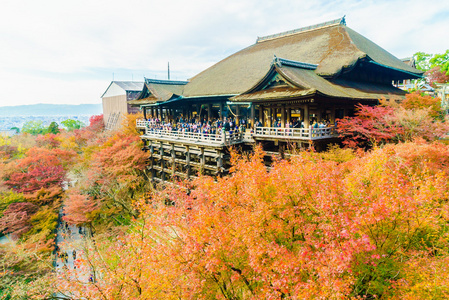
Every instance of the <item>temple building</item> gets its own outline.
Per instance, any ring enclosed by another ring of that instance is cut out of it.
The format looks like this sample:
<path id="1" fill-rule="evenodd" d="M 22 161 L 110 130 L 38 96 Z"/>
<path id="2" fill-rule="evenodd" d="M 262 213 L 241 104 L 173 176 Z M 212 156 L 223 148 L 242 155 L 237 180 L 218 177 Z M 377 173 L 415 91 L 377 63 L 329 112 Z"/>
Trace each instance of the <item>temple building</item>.
<path id="1" fill-rule="evenodd" d="M 142 93 L 129 104 L 141 107 L 146 118 L 136 125 L 146 131 L 142 137 L 152 154 L 156 151 L 157 169 L 160 173 L 167 172 L 164 166 L 168 160 L 173 176 L 178 162 L 182 165 L 181 169 L 190 168 L 192 159 L 185 154 L 194 147 L 198 158 L 197 163 L 203 170 L 208 168 L 218 174 L 223 168 L 227 145 L 262 143 L 267 150 L 282 152 L 289 146 L 325 145 L 336 140 L 334 129 L 339 118 L 353 115 L 356 104 L 376 105 L 380 98 L 401 98 L 407 93 L 391 84 L 402 80 L 422 78 L 422 72 L 405 63 L 347 26 L 344 18 L 277 34 L 257 38 L 255 43 L 215 64 L 187 81 L 152 80 L 146 78 Z M 148 120 L 156 117 L 159 122 L 167 121 L 173 124 L 182 120 L 210 121 L 219 119 L 221 123 L 229 120 L 238 125 L 245 125 L 239 131 L 240 136 L 235 136 L 236 132 L 200 132 L 195 135 L 177 130 L 164 131 L 152 127 Z M 168 151 L 169 159 L 164 158 L 164 151 Z M 204 157 L 208 150 L 212 155 Z"/>

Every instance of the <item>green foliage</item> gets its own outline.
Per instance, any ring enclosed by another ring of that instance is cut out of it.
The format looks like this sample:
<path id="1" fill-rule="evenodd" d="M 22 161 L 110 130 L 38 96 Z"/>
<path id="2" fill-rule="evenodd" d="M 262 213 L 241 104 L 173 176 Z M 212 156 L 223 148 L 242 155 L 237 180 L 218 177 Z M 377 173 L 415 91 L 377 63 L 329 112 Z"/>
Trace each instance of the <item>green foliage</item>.
<path id="1" fill-rule="evenodd" d="M 48 240 L 53 238 L 53 233 L 55 232 L 57 224 L 58 215 L 54 208 L 48 206 L 44 206 L 36 213 L 30 218 L 31 228 L 23 237 L 27 238 L 33 235 L 39 235 L 43 239 Z"/>
<path id="2" fill-rule="evenodd" d="M 441 71 L 447 75 L 449 75 L 449 48 L 445 53 L 439 54 L 430 54 L 422 52 L 418 52 L 413 55 L 413 56 L 415 60 L 417 69 L 419 69 L 423 71 L 429 71 L 429 70 L 438 66 L 441 67 Z"/>
<path id="3" fill-rule="evenodd" d="M 427 71 L 431 69 L 431 66 L 430 59 L 432 56 L 432 54 L 430 54 L 422 52 L 418 52 L 413 55 L 413 56 L 415 60 L 416 68 L 423 71 Z"/>
<path id="4" fill-rule="evenodd" d="M 331 144 L 330 146 L 329 144 L 327 151 L 322 153 L 318 153 L 318 154 L 322 159 L 336 162 L 341 163 L 349 161 L 355 158 L 355 154 L 353 149 L 349 148 L 341 148 L 339 145 L 335 144 Z"/>
<path id="5" fill-rule="evenodd" d="M 47 131 L 48 133 L 57 134 L 60 132 L 58 124 L 55 122 L 51 122 L 51 123 L 48 127 Z"/>
<path id="6" fill-rule="evenodd" d="M 367 258 L 366 256 L 360 256 L 354 260 L 353 272 L 356 276 L 356 281 L 353 289 L 352 296 L 363 295 L 384 295 L 390 288 L 392 279 L 398 279 L 400 264 L 390 257 L 385 257 L 378 259 Z M 365 262 L 369 261 L 369 263 Z"/>
<path id="7" fill-rule="evenodd" d="M 30 121 L 25 123 L 22 128 L 22 132 L 28 133 L 34 135 L 42 134 L 46 134 L 47 132 L 47 128 L 44 126 L 42 121 L 38 120 L 36 121 Z"/>
<path id="8" fill-rule="evenodd" d="M 20 128 L 16 127 L 12 127 L 9 129 L 13 130 L 17 131 L 15 132 L 18 133 L 20 132 Z"/>
<path id="9" fill-rule="evenodd" d="M 0 193 L 0 216 L 2 215 L 4 210 L 12 203 L 23 202 L 25 201 L 25 199 L 22 193 L 17 193 L 11 190 L 6 192 Z"/>
<path id="10" fill-rule="evenodd" d="M 441 68 L 441 71 L 445 73 L 447 75 L 449 75 L 449 48 L 445 53 L 441 54 L 435 54 L 430 60 L 431 66 L 432 68 L 438 66 L 442 67 Z"/>
<path id="11" fill-rule="evenodd" d="M 85 124 L 78 120 L 68 119 L 61 122 L 61 124 L 65 126 L 68 131 L 71 131 L 85 127 Z"/>

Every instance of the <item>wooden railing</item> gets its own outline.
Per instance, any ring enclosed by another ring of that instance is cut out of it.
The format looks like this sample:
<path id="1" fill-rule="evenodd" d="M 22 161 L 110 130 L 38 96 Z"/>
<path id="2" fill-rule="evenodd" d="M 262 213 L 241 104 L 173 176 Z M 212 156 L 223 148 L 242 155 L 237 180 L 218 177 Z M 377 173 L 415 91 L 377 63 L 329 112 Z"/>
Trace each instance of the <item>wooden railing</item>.
<path id="1" fill-rule="evenodd" d="M 231 132 L 222 132 L 219 134 L 202 133 L 192 132 L 179 131 L 175 130 L 155 129 L 148 126 L 145 130 L 145 137 L 161 138 L 181 141 L 203 143 L 221 145 L 230 145 L 242 142 L 243 134 L 239 132 L 229 133 Z"/>
<path id="2" fill-rule="evenodd" d="M 145 129 L 145 136 L 187 141 L 200 142 L 215 144 L 235 144 L 245 141 L 249 141 L 254 137 L 264 138 L 264 137 L 284 139 L 311 140 L 315 140 L 336 137 L 335 128 L 333 127 L 317 128 L 287 128 L 265 127 L 256 127 L 253 134 L 236 132 L 231 134 L 230 132 L 221 132 L 217 134 L 203 133 L 189 132 L 167 129 L 156 129 L 153 122 L 142 120 L 137 120 L 136 125 L 138 128 Z"/>
<path id="3" fill-rule="evenodd" d="M 142 129 L 147 127 L 147 125 L 152 124 L 150 121 L 142 120 L 143 119 L 140 119 L 136 120 L 136 126 L 137 128 L 141 128 Z"/>
<path id="4" fill-rule="evenodd" d="M 268 137 L 288 139 L 313 140 L 319 139 L 330 138 L 335 137 L 334 127 L 314 128 L 311 127 L 307 128 L 286 128 L 264 127 L 256 127 L 253 136 L 256 137 Z"/>

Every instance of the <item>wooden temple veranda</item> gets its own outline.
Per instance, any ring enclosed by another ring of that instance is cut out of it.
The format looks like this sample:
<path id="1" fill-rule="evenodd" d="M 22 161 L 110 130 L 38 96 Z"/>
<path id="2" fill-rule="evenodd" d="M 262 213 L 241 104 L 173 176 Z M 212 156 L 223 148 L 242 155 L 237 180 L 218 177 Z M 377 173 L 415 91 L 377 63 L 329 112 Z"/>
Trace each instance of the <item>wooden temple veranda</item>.
<path id="1" fill-rule="evenodd" d="M 187 81 L 158 80 L 146 79 L 140 97 L 127 103 L 142 108 L 145 120 L 138 120 L 136 126 L 142 130 L 142 139 L 149 154 L 151 174 L 154 179 L 164 181 L 176 176 L 187 179 L 199 172 L 218 177 L 229 169 L 229 146 L 237 147 L 243 151 L 250 151 L 254 145 L 260 143 L 269 154 L 278 153 L 282 155 L 291 147 L 306 147 L 312 145 L 319 148 L 338 140 L 334 130 L 338 119 L 354 115 L 355 104 L 376 105 L 380 98 L 401 98 L 405 92 L 393 86 L 392 81 L 421 78 L 422 72 L 404 63 L 371 41 L 346 26 L 344 18 L 273 35 L 258 38 L 256 43 L 226 58 Z M 180 122 L 187 123 L 192 121 L 210 123 L 214 120 L 220 124 L 230 122 L 240 126 L 235 130 L 227 130 L 226 126 L 215 131 L 203 132 L 193 132 L 155 125 L 155 120 L 173 125 Z"/>

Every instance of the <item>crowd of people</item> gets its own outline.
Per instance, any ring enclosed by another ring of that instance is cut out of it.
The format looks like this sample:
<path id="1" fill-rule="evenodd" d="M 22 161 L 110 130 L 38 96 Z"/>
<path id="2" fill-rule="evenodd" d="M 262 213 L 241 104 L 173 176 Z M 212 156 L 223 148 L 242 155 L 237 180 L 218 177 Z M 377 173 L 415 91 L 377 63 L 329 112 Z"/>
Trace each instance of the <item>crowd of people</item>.
<path id="1" fill-rule="evenodd" d="M 55 251 L 57 258 L 59 258 L 61 262 L 64 269 L 68 269 L 70 257 L 73 257 L 73 262 L 75 261 L 77 257 L 77 253 L 75 249 L 71 250 L 73 251 L 68 250 L 64 250 L 60 248 L 58 244 L 56 244 L 55 247 Z M 63 221 L 60 224 L 62 231 L 61 233 L 64 238 L 72 238 L 72 230 L 67 222 Z M 85 232 L 84 228 L 80 226 L 71 226 L 73 227 L 77 230 L 80 235 L 84 234 Z M 77 268 L 75 264 L 73 264 L 73 268 Z M 57 262 L 56 261 L 56 266 L 59 266 Z M 71 255 L 68 254 L 71 252 Z"/>
<path id="2" fill-rule="evenodd" d="M 310 123 L 310 127 L 315 128 L 324 128 L 331 127 L 331 124 L 329 120 L 316 121 L 318 120 L 314 118 L 313 118 Z M 298 118 L 290 122 L 286 122 L 285 127 L 286 128 L 305 128 L 305 122 L 301 120 Z M 278 119 L 273 122 L 273 126 L 271 127 L 279 128 L 283 127 L 281 121 Z M 258 127 L 257 123 L 256 122 L 256 127 Z"/>
<path id="3" fill-rule="evenodd" d="M 173 121 L 162 121 L 157 118 L 152 118 L 148 119 L 147 127 L 150 131 L 171 131 L 191 133 L 214 134 L 220 134 L 224 131 L 230 133 L 245 132 L 247 128 L 247 124 L 246 120 L 241 120 L 239 125 L 233 118 L 226 118 L 223 120 L 218 119 L 208 120 L 204 119 L 202 120 L 195 118 L 188 120 L 181 117 Z"/>
<path id="4" fill-rule="evenodd" d="M 206 135 L 222 134 L 222 132 L 237 133 L 244 133 L 248 130 L 250 133 L 254 133 L 254 127 L 263 127 L 262 121 L 256 120 L 253 127 L 246 119 L 241 119 L 237 122 L 234 118 L 214 119 L 211 120 L 195 118 L 190 119 L 186 119 L 182 117 L 179 117 L 172 121 L 164 121 L 157 118 L 151 118 L 147 119 L 147 127 L 150 132 L 163 131 L 169 132 L 192 133 L 200 133 Z M 310 127 L 315 128 L 326 128 L 331 126 L 330 120 L 325 120 L 319 121 L 315 118 L 313 118 L 310 123 Z M 285 123 L 285 128 L 305 128 L 305 124 L 303 120 L 297 118 Z M 283 128 L 280 118 L 276 120 L 274 120 L 271 127 L 278 128 Z"/>

